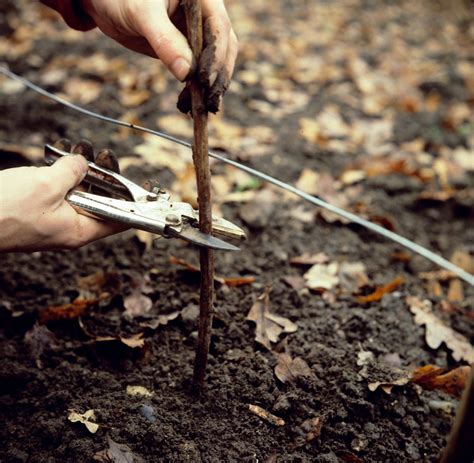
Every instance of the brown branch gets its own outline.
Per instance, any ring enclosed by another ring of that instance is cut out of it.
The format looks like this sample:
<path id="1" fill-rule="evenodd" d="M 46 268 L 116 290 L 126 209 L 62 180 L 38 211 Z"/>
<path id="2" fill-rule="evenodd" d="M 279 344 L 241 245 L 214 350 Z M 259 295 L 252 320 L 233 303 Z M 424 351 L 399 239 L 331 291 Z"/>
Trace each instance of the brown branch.
<path id="1" fill-rule="evenodd" d="M 473 433 L 474 427 L 474 364 L 472 364 L 470 374 L 452 427 L 448 442 L 441 459 L 441 463 L 451 463 L 470 462 L 474 461 Z"/>
<path id="2" fill-rule="evenodd" d="M 207 234 L 212 233 L 211 185 L 208 152 L 208 134 L 207 129 L 208 115 L 205 103 L 204 92 L 195 73 L 191 81 L 191 91 L 192 113 L 194 128 L 193 160 L 196 173 L 199 211 L 199 222 L 201 231 Z M 206 248 L 200 248 L 200 257 L 201 280 L 200 287 L 200 310 L 198 340 L 194 369 L 193 384 L 197 391 L 201 390 L 204 385 L 208 354 L 211 336 L 213 309 L 214 258 L 213 251 Z M 201 0 L 183 0 L 182 4 L 185 12 L 188 40 L 192 49 L 196 63 L 198 63 L 203 47 Z"/>

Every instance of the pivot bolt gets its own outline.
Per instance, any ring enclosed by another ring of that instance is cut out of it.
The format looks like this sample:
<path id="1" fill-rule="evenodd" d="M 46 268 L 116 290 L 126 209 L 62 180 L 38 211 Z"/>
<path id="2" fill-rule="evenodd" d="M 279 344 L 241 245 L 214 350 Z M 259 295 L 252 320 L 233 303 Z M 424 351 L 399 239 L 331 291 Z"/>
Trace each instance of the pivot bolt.
<path id="1" fill-rule="evenodd" d="M 176 214 L 172 214 L 172 213 L 166 215 L 165 219 L 168 225 L 175 226 L 180 225 L 181 223 L 181 219 Z"/>

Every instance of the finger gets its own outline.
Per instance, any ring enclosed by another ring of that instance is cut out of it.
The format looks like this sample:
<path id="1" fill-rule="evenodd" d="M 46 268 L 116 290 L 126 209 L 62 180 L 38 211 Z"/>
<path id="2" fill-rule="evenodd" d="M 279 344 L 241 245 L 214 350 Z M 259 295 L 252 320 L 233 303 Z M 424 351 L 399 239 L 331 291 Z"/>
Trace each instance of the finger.
<path id="1" fill-rule="evenodd" d="M 229 45 L 227 50 L 227 54 L 225 62 L 224 68 L 227 74 L 229 81 L 232 77 L 234 71 L 236 60 L 238 55 L 239 47 L 237 36 L 233 30 L 231 30 L 229 40 Z"/>
<path id="2" fill-rule="evenodd" d="M 93 146 L 91 142 L 85 139 L 81 139 L 78 143 L 74 145 L 71 152 L 74 154 L 80 154 L 85 157 L 88 161 L 93 162 L 94 162 L 94 153 Z"/>
<path id="3" fill-rule="evenodd" d="M 153 5 L 147 7 L 147 11 L 141 12 L 140 17 L 137 21 L 143 36 L 147 39 L 157 56 L 178 80 L 184 81 L 191 71 L 193 60 L 193 55 L 186 38 L 173 24 L 168 15 L 164 2 L 156 2 L 158 3 L 146 2 Z"/>
<path id="4" fill-rule="evenodd" d="M 54 142 L 53 146 L 63 151 L 67 152 L 71 152 L 71 147 L 72 145 L 70 140 L 66 138 L 61 138 Z"/>
<path id="5" fill-rule="evenodd" d="M 225 64 L 229 42 L 229 36 L 231 28 L 229 19 L 224 19 L 219 15 L 213 15 L 205 20 L 204 27 L 204 32 L 205 46 L 199 63 L 200 77 L 201 82 L 208 87 L 211 87 L 216 81 L 219 73 Z"/>
<path id="6" fill-rule="evenodd" d="M 77 220 L 74 231 L 73 229 L 69 234 L 69 247 L 73 248 L 77 248 L 96 240 L 127 230 L 129 227 L 122 224 L 111 222 L 106 222 L 82 215 L 77 215 Z"/>
<path id="7" fill-rule="evenodd" d="M 88 165 L 86 159 L 81 155 L 68 155 L 59 159 L 50 167 L 48 167 L 48 174 L 51 186 L 64 195 L 71 189 L 78 185 L 84 178 L 88 169 Z"/>
<path id="8" fill-rule="evenodd" d="M 97 154 L 95 161 L 96 164 L 100 166 L 110 170 L 117 173 L 120 173 L 120 168 L 119 163 L 115 154 L 112 149 L 101 149 Z"/>

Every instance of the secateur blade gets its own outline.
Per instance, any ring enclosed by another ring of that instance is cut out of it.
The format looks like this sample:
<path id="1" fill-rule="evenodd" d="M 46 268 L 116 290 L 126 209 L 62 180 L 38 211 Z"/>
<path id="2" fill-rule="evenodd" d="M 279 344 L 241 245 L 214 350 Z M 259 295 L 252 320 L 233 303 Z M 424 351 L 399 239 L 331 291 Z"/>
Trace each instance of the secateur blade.
<path id="1" fill-rule="evenodd" d="M 205 247 L 216 250 L 235 251 L 241 250 L 236 246 L 224 241 L 211 235 L 208 235 L 202 232 L 198 229 L 191 226 L 184 228 L 180 231 L 175 230 L 171 227 L 166 227 L 166 233 L 172 236 L 184 239 L 185 240 L 196 245 Z"/>

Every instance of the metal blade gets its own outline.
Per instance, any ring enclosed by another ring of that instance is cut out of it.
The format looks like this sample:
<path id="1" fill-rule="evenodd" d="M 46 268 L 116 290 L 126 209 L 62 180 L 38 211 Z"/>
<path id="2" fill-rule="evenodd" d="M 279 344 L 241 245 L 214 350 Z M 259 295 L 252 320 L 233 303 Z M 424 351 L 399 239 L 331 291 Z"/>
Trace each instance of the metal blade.
<path id="1" fill-rule="evenodd" d="M 205 234 L 198 229 L 190 226 L 183 228 L 180 232 L 168 226 L 166 229 L 166 233 L 175 237 L 181 238 L 196 245 L 218 250 L 235 251 L 239 250 L 239 248 L 231 244 L 217 238 L 213 236 Z"/>

